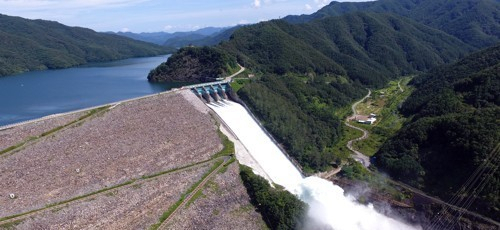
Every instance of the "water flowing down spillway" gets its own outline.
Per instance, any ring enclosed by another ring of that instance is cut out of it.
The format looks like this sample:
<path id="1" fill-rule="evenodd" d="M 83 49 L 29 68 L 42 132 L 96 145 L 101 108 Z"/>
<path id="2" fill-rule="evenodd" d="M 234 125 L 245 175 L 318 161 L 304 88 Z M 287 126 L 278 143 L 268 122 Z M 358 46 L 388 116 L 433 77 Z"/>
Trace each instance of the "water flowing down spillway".
<path id="1" fill-rule="evenodd" d="M 265 171 L 273 181 L 275 183 L 285 187 L 289 191 L 293 189 L 297 186 L 297 182 L 302 180 L 302 175 L 273 142 L 253 119 L 246 109 L 240 105 L 231 101 L 225 101 L 221 102 L 208 104 L 222 119 L 231 129 L 257 162 Z"/>
<path id="2" fill-rule="evenodd" d="M 295 167 L 265 133 L 247 111 L 244 107 L 231 101 L 223 101 L 207 105 L 214 110 L 234 133 L 241 142 L 274 183 L 281 185 L 290 192 L 296 195 L 303 201 L 309 205 L 310 209 L 308 213 L 309 217 L 336 230 L 353 230 L 357 229 L 370 230 L 391 230 L 420 229 L 420 227 L 414 227 L 385 216 L 377 212 L 370 206 L 361 205 L 355 202 L 353 198 L 344 196 L 343 189 L 329 181 L 320 178 L 314 177 L 303 178 L 299 171 Z"/>

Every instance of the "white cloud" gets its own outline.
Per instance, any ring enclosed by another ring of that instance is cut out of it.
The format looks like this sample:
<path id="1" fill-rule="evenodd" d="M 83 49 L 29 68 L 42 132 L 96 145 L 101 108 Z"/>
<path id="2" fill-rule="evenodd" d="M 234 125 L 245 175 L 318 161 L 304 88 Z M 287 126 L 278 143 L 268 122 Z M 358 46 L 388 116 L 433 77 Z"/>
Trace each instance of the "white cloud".
<path id="1" fill-rule="evenodd" d="M 308 4 L 305 4 L 305 9 L 309 11 L 312 10 L 312 6 Z"/>
<path id="2" fill-rule="evenodd" d="M 257 8 L 260 8 L 261 6 L 261 1 L 259 0 L 254 0 L 253 6 Z"/>
<path id="3" fill-rule="evenodd" d="M 258 8 L 259 8 L 264 5 L 269 5 L 273 3 L 274 2 L 285 2 L 288 0 L 254 0 L 253 4 L 252 5 L 253 7 Z"/>
<path id="4" fill-rule="evenodd" d="M 124 32 L 129 32 L 130 30 L 131 29 L 124 27 L 126 28 L 123 28 L 119 31 Z"/>
<path id="5" fill-rule="evenodd" d="M 250 22 L 247 20 L 243 19 L 239 21 L 238 24 L 241 25 L 249 24 Z"/>
<path id="6" fill-rule="evenodd" d="M 314 0 L 315 4 L 319 7 L 317 8 L 321 8 L 329 4 L 332 0 Z"/>
<path id="7" fill-rule="evenodd" d="M 164 25 L 164 29 L 163 27 L 164 31 L 168 31 L 173 29 L 175 27 L 171 25 L 166 25 L 165 27 Z"/>

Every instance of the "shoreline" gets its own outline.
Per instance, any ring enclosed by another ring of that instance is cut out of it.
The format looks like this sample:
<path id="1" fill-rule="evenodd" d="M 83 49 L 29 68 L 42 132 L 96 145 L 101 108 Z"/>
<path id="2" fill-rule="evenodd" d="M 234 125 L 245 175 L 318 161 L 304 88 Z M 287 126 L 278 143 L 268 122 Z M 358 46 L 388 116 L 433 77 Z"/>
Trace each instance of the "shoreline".
<path id="1" fill-rule="evenodd" d="M 169 93 L 176 92 L 184 88 L 174 88 L 169 90 L 158 93 L 145 95 L 146 96 L 137 97 L 109 103 L 84 108 L 76 110 L 72 110 L 67 112 L 59 113 L 52 114 L 38 118 L 18 122 L 4 125 L 0 126 L 0 131 L 15 128 L 19 126 L 30 124 L 47 120 L 63 116 L 71 115 L 77 113 L 89 111 L 98 108 L 106 106 L 111 106 L 110 110 L 111 109 L 120 104 L 137 100 L 139 100 L 151 97 Z"/>

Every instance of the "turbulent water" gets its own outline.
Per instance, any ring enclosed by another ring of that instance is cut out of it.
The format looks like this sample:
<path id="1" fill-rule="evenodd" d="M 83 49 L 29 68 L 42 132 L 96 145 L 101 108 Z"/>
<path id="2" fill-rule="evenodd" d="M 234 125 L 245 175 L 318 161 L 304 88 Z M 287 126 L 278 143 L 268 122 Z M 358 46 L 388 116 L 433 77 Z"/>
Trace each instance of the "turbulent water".
<path id="1" fill-rule="evenodd" d="M 361 205 L 348 196 L 345 196 L 343 189 L 329 181 L 314 177 L 303 178 L 301 174 L 264 132 L 247 111 L 239 104 L 229 101 L 208 104 L 222 119 L 231 129 L 253 157 L 260 165 L 269 176 L 274 183 L 281 185 L 309 205 L 310 209 L 308 213 L 309 217 L 336 230 L 353 230 L 357 229 L 370 230 L 393 230 L 419 229 L 419 227 L 411 226 L 378 213 L 370 206 Z"/>

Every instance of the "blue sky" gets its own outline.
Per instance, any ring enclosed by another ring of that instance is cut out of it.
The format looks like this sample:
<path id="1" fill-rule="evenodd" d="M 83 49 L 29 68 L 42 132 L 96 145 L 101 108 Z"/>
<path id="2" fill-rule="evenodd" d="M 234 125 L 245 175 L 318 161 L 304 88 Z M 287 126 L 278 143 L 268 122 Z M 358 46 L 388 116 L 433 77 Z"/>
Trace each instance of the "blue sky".
<path id="1" fill-rule="evenodd" d="M 156 32 L 161 31 L 171 32 L 180 31 L 190 31 L 209 26 L 222 27 L 240 24 L 255 23 L 261 21 L 283 17 L 287 15 L 308 14 L 312 13 L 331 2 L 331 0 L 220 0 L 85 0 L 0 0 L 0 13 L 13 16 L 18 16 L 33 19 L 41 19 L 57 21 L 67 25 L 85 27 L 100 31 Z M 340 1 L 367 1 L 365 0 L 336 0 Z"/>

